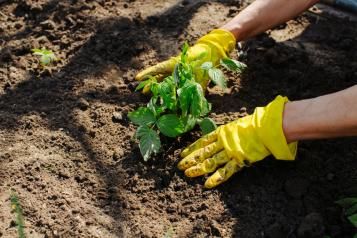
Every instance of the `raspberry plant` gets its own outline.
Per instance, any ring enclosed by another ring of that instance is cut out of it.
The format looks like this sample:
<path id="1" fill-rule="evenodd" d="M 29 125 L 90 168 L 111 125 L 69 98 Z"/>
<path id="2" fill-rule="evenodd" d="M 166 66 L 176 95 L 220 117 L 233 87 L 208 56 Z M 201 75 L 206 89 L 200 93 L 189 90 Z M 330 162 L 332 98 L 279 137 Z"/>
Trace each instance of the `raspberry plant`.
<path id="1" fill-rule="evenodd" d="M 196 80 L 193 68 L 200 67 L 204 74 L 208 74 L 213 83 L 222 88 L 226 88 L 226 80 L 222 71 L 214 66 L 210 61 L 197 66 L 199 59 L 188 63 L 187 58 L 188 45 L 184 44 L 179 62 L 176 65 L 173 74 L 165 78 L 162 82 L 158 82 L 156 78 L 152 77 L 147 80 L 140 83 L 136 89 L 139 90 L 145 87 L 150 87 L 152 96 L 146 107 L 140 107 L 136 110 L 128 114 L 129 119 L 138 126 L 135 137 L 138 139 L 141 153 L 146 162 L 153 154 L 157 154 L 161 148 L 160 133 L 165 136 L 174 138 L 193 129 L 198 123 L 204 135 L 210 132 L 217 128 L 214 121 L 206 116 L 211 110 L 211 105 L 205 97 L 202 87 Z M 221 60 L 221 65 L 230 70 L 240 72 L 247 66 L 243 63 L 227 58 Z"/>

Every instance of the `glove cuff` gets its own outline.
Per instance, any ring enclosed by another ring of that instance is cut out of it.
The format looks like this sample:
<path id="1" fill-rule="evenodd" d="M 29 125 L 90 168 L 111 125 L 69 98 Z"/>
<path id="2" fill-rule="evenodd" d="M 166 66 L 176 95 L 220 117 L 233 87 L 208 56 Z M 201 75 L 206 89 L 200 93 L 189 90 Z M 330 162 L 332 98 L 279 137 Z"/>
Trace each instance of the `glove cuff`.
<path id="1" fill-rule="evenodd" d="M 276 159 L 281 160 L 294 160 L 296 156 L 297 148 L 297 142 L 295 142 L 288 144 L 285 137 L 283 130 L 283 115 L 284 107 L 285 103 L 289 101 L 287 97 L 277 96 L 274 100 L 265 107 L 259 107 L 254 111 L 253 119 L 257 133 L 259 137 L 262 141 L 264 145 L 272 154 Z"/>
<path id="2" fill-rule="evenodd" d="M 197 42 L 197 43 L 201 43 L 210 45 L 214 46 L 217 50 L 221 57 L 227 57 L 230 52 L 232 52 L 235 47 L 236 43 L 236 40 L 233 34 L 229 31 L 222 29 L 215 29 L 206 35 L 200 38 Z"/>

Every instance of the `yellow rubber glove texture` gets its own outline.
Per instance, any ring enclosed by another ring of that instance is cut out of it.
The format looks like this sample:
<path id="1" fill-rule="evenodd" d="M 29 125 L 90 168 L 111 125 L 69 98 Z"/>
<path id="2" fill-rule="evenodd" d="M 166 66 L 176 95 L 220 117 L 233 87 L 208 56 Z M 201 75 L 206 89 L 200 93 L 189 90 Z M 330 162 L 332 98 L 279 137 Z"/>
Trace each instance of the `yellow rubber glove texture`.
<path id="1" fill-rule="evenodd" d="M 198 140 L 187 148 L 181 154 L 182 160 L 178 163 L 178 168 L 185 171 L 185 175 L 189 177 L 195 177 L 214 172 L 206 181 L 205 187 L 210 188 L 217 186 L 231 177 L 236 172 L 244 167 L 261 160 L 271 154 L 277 159 L 282 160 L 294 160 L 296 155 L 297 147 L 297 142 L 293 143 L 287 144 L 282 127 L 282 121 L 284 106 L 288 100 L 286 97 L 278 96 L 270 103 L 266 107 L 257 107 L 253 114 L 219 127 L 214 131 Z"/>
<path id="2" fill-rule="evenodd" d="M 218 65 L 221 58 L 227 57 L 230 52 L 234 49 L 236 42 L 234 35 L 230 32 L 222 29 L 215 29 L 206 35 L 202 37 L 198 40 L 196 44 L 191 47 L 188 52 L 188 61 L 191 62 L 195 61 L 196 66 L 194 70 L 196 77 L 197 83 L 198 81 L 205 90 L 207 86 L 209 81 L 208 76 L 204 74 L 203 70 L 200 67 L 202 63 L 209 61 L 213 63 L 214 65 Z M 181 56 L 177 56 L 169 59 L 163 62 L 157 64 L 142 71 L 137 74 L 135 78 L 140 81 L 144 80 L 149 78 L 149 76 L 155 77 L 160 80 L 167 76 L 171 74 L 176 64 L 179 60 Z M 144 92 L 149 90 L 148 88 L 144 88 Z"/>

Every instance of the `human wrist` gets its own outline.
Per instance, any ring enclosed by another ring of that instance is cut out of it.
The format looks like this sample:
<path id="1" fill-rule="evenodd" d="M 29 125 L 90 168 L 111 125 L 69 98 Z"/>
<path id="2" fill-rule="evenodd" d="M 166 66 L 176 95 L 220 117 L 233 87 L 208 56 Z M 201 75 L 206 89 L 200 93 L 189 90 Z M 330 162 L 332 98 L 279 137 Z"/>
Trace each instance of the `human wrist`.
<path id="1" fill-rule="evenodd" d="M 241 30 L 241 27 L 239 25 L 235 25 L 228 23 L 219 28 L 225 30 L 229 32 L 233 35 L 237 42 L 241 41 L 239 39 L 239 38 Z"/>
<path id="2" fill-rule="evenodd" d="M 283 113 L 283 123 L 282 128 L 283 126 L 283 132 L 285 136 L 287 143 L 289 143 L 297 140 L 297 135 L 294 133 L 292 119 L 294 118 L 292 117 L 294 105 L 293 102 L 289 102 L 285 104 L 285 105 Z"/>
<path id="3" fill-rule="evenodd" d="M 296 155 L 297 143 L 293 142 L 289 143 L 286 139 L 282 126 L 283 122 L 283 118 L 284 108 L 285 104 L 289 102 L 288 97 L 278 96 L 265 107 L 257 107 L 253 115 L 254 124 L 255 130 L 260 139 L 264 145 L 276 159 L 281 160 L 294 160 Z"/>
<path id="4" fill-rule="evenodd" d="M 231 32 L 224 29 L 219 28 L 211 31 L 207 34 L 198 39 L 195 46 L 196 46 L 200 49 L 205 48 L 205 49 L 209 48 L 211 52 L 211 60 L 214 64 L 222 58 L 228 57 L 231 52 L 235 49 L 236 44 L 236 40 L 234 36 Z"/>
<path id="5" fill-rule="evenodd" d="M 286 139 L 288 143 L 300 140 L 311 138 L 318 137 L 315 130 L 311 126 L 313 123 L 312 118 L 308 117 L 309 108 L 313 107 L 314 101 L 316 99 L 306 99 L 308 100 L 293 101 L 286 103 L 284 108 L 283 117 L 283 131 Z"/>
<path id="6" fill-rule="evenodd" d="M 331 138 L 345 136 L 357 136 L 357 116 L 356 105 L 357 85 L 338 92 L 314 98 L 291 102 L 286 104 L 283 115 L 283 128 L 284 134 L 288 142 L 310 139 L 318 139 Z"/>

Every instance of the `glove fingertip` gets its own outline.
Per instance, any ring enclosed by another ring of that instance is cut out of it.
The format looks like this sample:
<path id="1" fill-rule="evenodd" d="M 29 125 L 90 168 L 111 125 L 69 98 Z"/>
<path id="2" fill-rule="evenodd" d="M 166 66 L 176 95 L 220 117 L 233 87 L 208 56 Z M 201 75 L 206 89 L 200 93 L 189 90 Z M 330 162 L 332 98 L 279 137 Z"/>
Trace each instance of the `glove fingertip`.
<path id="1" fill-rule="evenodd" d="M 149 94 L 151 89 L 150 90 L 150 85 L 145 85 L 143 89 L 142 88 L 142 93 L 145 94 Z"/>
<path id="2" fill-rule="evenodd" d="M 182 170 L 186 170 L 188 168 L 188 164 L 187 161 L 183 160 L 179 162 L 177 166 L 178 169 L 184 171 Z"/>
<path id="3" fill-rule="evenodd" d="M 145 79 L 146 75 L 145 73 L 144 75 L 144 71 L 139 72 L 137 75 L 136 73 L 135 80 L 138 81 L 143 81 Z"/>
<path id="4" fill-rule="evenodd" d="M 137 81 L 142 81 L 142 79 L 139 74 L 137 74 L 134 79 Z"/>
<path id="5" fill-rule="evenodd" d="M 210 176 L 206 181 L 204 185 L 205 188 L 210 189 L 211 189 L 217 186 L 218 185 L 220 184 L 218 184 L 213 181 L 210 180 L 212 180 Z"/>
<path id="6" fill-rule="evenodd" d="M 187 169 L 186 169 L 184 173 L 186 177 L 191 177 L 189 178 L 196 177 L 195 175 L 194 177 L 195 172 L 194 169 L 190 168 L 189 168 Z"/>
<path id="7" fill-rule="evenodd" d="M 191 178 L 192 177 L 196 177 L 204 175 L 206 173 L 205 169 L 200 165 L 202 164 L 198 164 L 198 165 L 191 167 L 185 170 L 185 174 L 186 176 Z"/>
<path id="8" fill-rule="evenodd" d="M 185 149 L 180 153 L 180 157 L 183 158 L 185 158 L 189 153 L 189 149 L 187 148 Z"/>

